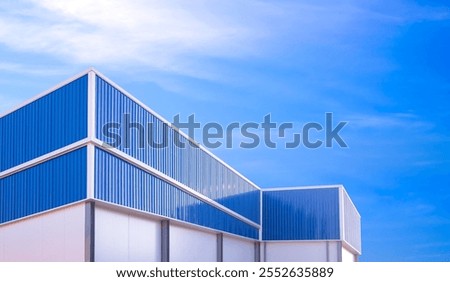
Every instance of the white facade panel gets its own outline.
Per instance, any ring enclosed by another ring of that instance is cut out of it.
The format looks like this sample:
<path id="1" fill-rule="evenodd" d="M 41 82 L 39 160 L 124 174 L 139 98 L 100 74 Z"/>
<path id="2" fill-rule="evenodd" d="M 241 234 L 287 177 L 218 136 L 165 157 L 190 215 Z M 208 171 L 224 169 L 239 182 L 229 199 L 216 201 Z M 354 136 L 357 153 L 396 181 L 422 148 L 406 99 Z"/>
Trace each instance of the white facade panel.
<path id="1" fill-rule="evenodd" d="M 215 233 L 193 229 L 176 225 L 170 225 L 170 261 L 183 262 L 202 262 L 217 261 L 217 238 Z"/>
<path id="2" fill-rule="evenodd" d="M 95 248 L 95 261 L 128 261 L 128 215 L 122 213 L 95 207 L 95 242 L 94 244 Z"/>
<path id="3" fill-rule="evenodd" d="M 130 216 L 129 219 L 129 255 L 130 261 L 146 261 L 157 262 L 161 260 L 161 224 L 159 220 L 151 220 L 144 218 L 134 216 Z"/>
<path id="4" fill-rule="evenodd" d="M 271 262 L 326 262 L 328 258 L 337 257 L 337 248 L 330 248 L 330 246 L 327 247 L 327 241 L 322 241 L 318 242 L 265 242 L 265 257 L 266 261 Z M 335 254 L 332 254 L 333 250 L 334 249 Z"/>
<path id="5" fill-rule="evenodd" d="M 253 262 L 255 258 L 255 245 L 254 241 L 248 240 L 241 238 L 233 237 L 224 235 L 223 240 L 223 262 Z"/>
<path id="6" fill-rule="evenodd" d="M 56 210 L 8 224 L 0 227 L 0 261 L 85 261 L 85 203 Z"/>
<path id="7" fill-rule="evenodd" d="M 160 221 L 141 217 L 107 209 L 96 207 L 95 212 L 95 261 L 160 261 Z"/>

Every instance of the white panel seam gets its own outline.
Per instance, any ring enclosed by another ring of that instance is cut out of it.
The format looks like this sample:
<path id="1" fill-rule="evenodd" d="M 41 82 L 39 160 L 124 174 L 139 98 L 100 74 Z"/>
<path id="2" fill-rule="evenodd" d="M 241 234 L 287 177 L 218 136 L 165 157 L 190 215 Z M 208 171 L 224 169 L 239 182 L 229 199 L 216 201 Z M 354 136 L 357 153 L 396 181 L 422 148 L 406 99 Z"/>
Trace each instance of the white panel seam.
<path id="1" fill-rule="evenodd" d="M 46 161 L 62 155 L 69 152 L 73 151 L 86 145 L 90 142 L 88 138 L 83 139 L 78 141 L 61 148 L 48 153 L 41 156 L 28 161 L 19 165 L 15 166 L 0 173 L 0 179 L 16 173 L 23 170 L 30 168 Z"/>

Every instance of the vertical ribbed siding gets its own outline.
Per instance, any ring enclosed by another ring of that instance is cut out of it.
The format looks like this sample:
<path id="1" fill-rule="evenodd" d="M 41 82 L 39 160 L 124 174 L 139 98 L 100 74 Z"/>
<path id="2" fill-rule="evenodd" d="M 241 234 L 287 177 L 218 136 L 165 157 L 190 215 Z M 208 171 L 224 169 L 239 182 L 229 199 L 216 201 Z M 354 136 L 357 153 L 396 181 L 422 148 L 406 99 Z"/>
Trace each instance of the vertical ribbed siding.
<path id="1" fill-rule="evenodd" d="M 98 77 L 96 81 L 97 93 L 97 138 L 108 143 L 114 142 L 114 138 L 108 138 L 103 131 L 103 127 L 109 123 L 115 123 L 121 127 L 120 129 L 110 130 L 110 132 L 123 135 L 118 149 L 158 170 L 163 173 L 225 206 L 230 209 L 255 222 L 260 223 L 259 213 L 260 205 L 260 194 L 258 189 L 191 142 L 125 95 L 102 79 Z M 160 144 L 164 143 L 164 134 L 167 134 L 166 142 L 167 146 L 163 148 L 156 148 L 145 142 L 144 148 L 140 148 L 136 145 L 143 140 L 138 137 L 138 129 L 132 129 L 129 148 L 124 147 L 124 114 L 129 114 L 131 122 L 144 126 L 145 132 L 144 141 L 151 140 L 155 143 Z M 187 145 L 183 148 L 176 146 L 174 140 L 180 140 Z"/>
<path id="2" fill-rule="evenodd" d="M 344 209 L 344 240 L 361 253 L 361 221 L 360 216 L 357 211 L 355 207 L 352 203 L 347 193 L 344 191 L 343 203 Z"/>
<path id="3" fill-rule="evenodd" d="M 326 240 L 339 239 L 339 192 L 338 188 L 323 188 L 321 189 L 300 189 L 273 191 L 263 191 L 263 240 Z"/>
<path id="4" fill-rule="evenodd" d="M 0 179 L 0 223 L 2 223 L 20 218 L 57 207 L 86 198 L 86 148 L 82 148 L 42 163 L 4 178 Z"/>
<path id="5" fill-rule="evenodd" d="M 166 182 L 138 168 L 127 162 L 120 159 L 101 149 L 96 148 L 95 155 L 95 198 L 128 207 L 176 219 L 218 230 L 220 230 L 255 239 L 258 239 L 258 229 L 249 225 L 214 207 L 194 197 Z"/>
<path id="6" fill-rule="evenodd" d="M 3 171 L 65 146 L 80 140 L 86 137 L 87 125 L 87 75 L 86 75 L 36 100 L 5 116 L 0 118 L 0 171 Z"/>

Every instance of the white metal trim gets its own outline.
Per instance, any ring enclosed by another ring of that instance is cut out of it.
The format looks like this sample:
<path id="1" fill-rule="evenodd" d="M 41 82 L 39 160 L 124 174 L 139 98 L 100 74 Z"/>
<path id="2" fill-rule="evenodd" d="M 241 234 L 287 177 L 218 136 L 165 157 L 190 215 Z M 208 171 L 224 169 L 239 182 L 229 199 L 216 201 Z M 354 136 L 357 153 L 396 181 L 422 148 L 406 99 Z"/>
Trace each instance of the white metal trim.
<path id="1" fill-rule="evenodd" d="M 346 196 L 346 197 L 350 202 L 351 204 L 354 208 L 359 217 L 361 218 L 361 216 L 357 208 L 353 202 L 351 198 L 345 188 L 343 188 L 344 196 Z"/>
<path id="2" fill-rule="evenodd" d="M 53 151 L 41 156 L 21 164 L 13 167 L 0 173 L 0 179 L 29 168 L 37 165 L 41 163 L 77 149 L 84 146 L 90 141 L 86 138 L 61 148 Z"/>
<path id="3" fill-rule="evenodd" d="M 168 121 L 139 100 L 127 91 L 111 80 L 97 70 L 92 68 L 92 72 L 93 71 L 101 78 L 110 84 L 136 103 L 150 113 L 176 131 L 193 143 L 198 145 L 199 148 L 218 161 L 246 181 L 257 189 L 261 189 L 260 187 L 244 176 L 228 164 L 226 163 L 218 157 L 196 141 L 194 140 L 185 133 L 179 129 L 172 125 L 172 123 Z"/>
<path id="4" fill-rule="evenodd" d="M 87 123 L 87 137 L 90 142 L 95 138 L 96 132 L 96 75 L 92 68 L 88 72 L 88 95 L 87 102 L 88 100 Z M 95 147 L 91 144 L 87 144 L 87 179 L 86 194 L 88 199 L 93 199 L 95 195 L 94 191 L 95 187 Z"/>
<path id="5" fill-rule="evenodd" d="M 303 242 L 308 243 L 312 243 L 329 242 L 340 242 L 343 240 L 337 239 L 326 239 L 328 240 L 321 239 L 317 239 L 315 240 L 262 240 L 262 242 L 273 243 L 301 243 Z"/>
<path id="6" fill-rule="evenodd" d="M 269 191 L 280 191 L 299 190 L 317 189 L 336 188 L 343 188 L 343 185 L 341 184 L 337 184 L 333 185 L 322 185 L 304 186 L 285 187 L 275 188 L 264 188 L 260 189 L 264 192 Z"/>
<path id="7" fill-rule="evenodd" d="M 9 221 L 1 223 L 0 222 L 0 227 L 6 226 L 12 224 L 18 223 L 18 222 L 29 219 L 35 217 L 41 216 L 48 213 L 54 212 L 59 210 L 68 208 L 72 206 L 78 205 L 86 202 L 86 199 L 82 199 L 75 202 L 72 202 L 64 205 L 49 209 L 29 215 L 22 217 Z"/>
<path id="8" fill-rule="evenodd" d="M 87 184 L 86 189 L 87 189 L 86 193 L 87 199 L 94 199 L 95 195 L 94 190 L 95 192 L 95 147 L 93 144 L 89 143 L 87 145 Z"/>
<path id="9" fill-rule="evenodd" d="M 67 79 L 48 89 L 30 98 L 9 110 L 0 114 L 0 118 L 1 118 L 25 106 L 47 95 L 64 86 L 87 74 L 93 69 L 91 68 L 88 69 L 77 74 Z"/>
<path id="10" fill-rule="evenodd" d="M 341 240 L 344 240 L 345 238 L 345 219 L 344 212 L 345 214 L 344 207 L 343 188 L 339 188 L 339 216 L 340 236 Z"/>
<path id="11" fill-rule="evenodd" d="M 92 140 L 95 136 L 96 132 L 96 76 L 94 71 L 90 70 L 89 69 L 88 76 L 88 95 L 87 99 L 88 103 L 87 120 L 88 124 L 87 126 L 88 130 L 87 134 L 88 138 Z"/>
<path id="12" fill-rule="evenodd" d="M 170 177 L 142 162 L 115 148 L 107 147 L 103 146 L 103 142 L 97 139 L 94 139 L 93 143 L 100 148 L 128 162 L 169 183 L 184 191 L 193 196 L 203 201 L 240 220 L 256 228 L 260 228 L 260 225 L 241 215 L 222 205 L 202 194 L 185 185 L 174 179 Z"/>
<path id="13" fill-rule="evenodd" d="M 261 242 L 261 240 L 259 240 L 251 238 L 241 236 L 236 234 L 230 233 L 223 233 L 221 230 L 221 234 L 222 232 L 224 236 L 224 238 L 239 239 L 243 239 L 247 241 L 249 241 L 245 243 L 257 242 Z"/>
<path id="14" fill-rule="evenodd" d="M 259 236 L 259 240 L 262 241 L 263 239 L 263 191 L 261 190 L 259 191 L 260 197 L 260 206 L 259 210 L 260 216 L 260 221 Z"/>
<path id="15" fill-rule="evenodd" d="M 349 200 L 354 209 L 358 215 L 361 223 L 361 216 L 358 211 L 355 205 L 354 205 L 345 188 L 342 188 L 342 206 L 343 212 L 342 216 L 343 216 L 342 222 L 343 236 L 345 235 L 345 229 L 344 231 L 345 223 L 344 221 L 345 217 L 345 212 L 344 203 L 345 197 Z M 351 244 L 344 238 L 346 237 L 342 237 L 342 240 L 345 246 L 352 249 L 356 254 L 361 255 L 362 251 L 360 250 L 359 250 Z M 360 231 L 362 231 L 361 228 Z"/>
<path id="16" fill-rule="evenodd" d="M 347 251 L 349 251 L 353 253 L 353 254 L 360 255 L 362 254 L 362 251 L 360 251 L 355 247 L 345 240 L 342 240 L 343 247 L 348 248 L 346 249 L 351 249 Z"/>

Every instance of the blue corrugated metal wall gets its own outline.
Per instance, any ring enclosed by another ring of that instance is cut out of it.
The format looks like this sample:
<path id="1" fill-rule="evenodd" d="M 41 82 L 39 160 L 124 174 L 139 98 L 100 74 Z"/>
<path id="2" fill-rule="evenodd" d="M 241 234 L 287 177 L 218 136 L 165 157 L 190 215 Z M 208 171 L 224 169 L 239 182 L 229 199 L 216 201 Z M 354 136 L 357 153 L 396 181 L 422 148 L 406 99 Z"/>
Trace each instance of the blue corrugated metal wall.
<path id="1" fill-rule="evenodd" d="M 340 239 L 339 220 L 339 192 L 338 188 L 324 188 L 320 189 L 300 189 L 273 191 L 263 191 L 263 240 L 325 240 Z"/>
<path id="2" fill-rule="evenodd" d="M 84 147 L 79 149 L 24 170 L 0 179 L 0 223 L 2 223 L 54 208 L 86 198 L 86 148 Z"/>
<path id="3" fill-rule="evenodd" d="M 144 211 L 180 220 L 207 227 L 228 232 L 247 237 L 257 239 L 258 237 L 258 229 L 249 225 L 226 213 L 188 194 L 166 182 L 101 149 L 96 148 L 95 155 L 95 197 L 102 200 Z"/>
<path id="4" fill-rule="evenodd" d="M 361 223 L 360 216 L 351 201 L 347 194 L 344 191 L 344 239 L 357 250 L 361 253 Z"/>
<path id="5" fill-rule="evenodd" d="M 87 75 L 84 76 L 21 108 L 5 116 L 0 118 L 0 172 L 20 164 L 70 144 L 86 137 L 87 127 Z"/>
<path id="6" fill-rule="evenodd" d="M 113 122 L 121 126 L 123 131 L 124 114 L 130 114 L 130 122 L 138 123 L 144 126 L 145 134 L 141 135 L 142 139 L 138 138 L 138 130 L 133 128 L 128 149 L 123 135 L 118 149 L 158 170 L 193 189 L 218 202 L 230 209 L 255 222 L 260 223 L 259 211 L 260 207 L 260 194 L 258 189 L 202 150 L 197 146 L 189 142 L 177 132 L 169 127 L 156 117 L 115 88 L 97 76 L 96 84 L 97 90 L 97 138 L 110 144 L 115 140 L 104 135 L 103 126 Z M 163 143 L 163 133 L 167 131 L 167 146 L 160 148 L 150 147 L 146 142 L 148 134 L 155 143 Z M 174 140 L 180 140 L 187 145 L 184 149 L 174 145 Z M 144 140 L 144 148 L 140 149 L 137 144 Z M 117 134 L 122 131 L 118 129 L 109 131 Z M 147 128 L 148 123 L 151 127 Z"/>

